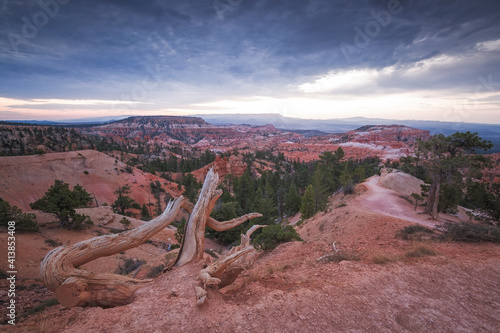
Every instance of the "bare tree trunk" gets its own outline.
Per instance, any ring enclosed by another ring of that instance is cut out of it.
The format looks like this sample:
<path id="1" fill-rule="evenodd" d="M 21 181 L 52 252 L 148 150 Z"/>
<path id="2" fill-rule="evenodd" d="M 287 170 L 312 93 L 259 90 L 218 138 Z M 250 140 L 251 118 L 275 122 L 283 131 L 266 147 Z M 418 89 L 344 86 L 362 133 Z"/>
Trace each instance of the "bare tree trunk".
<path id="1" fill-rule="evenodd" d="M 48 253 L 41 264 L 40 270 L 42 282 L 50 289 L 55 292 L 57 300 L 63 305 L 68 307 L 77 306 L 98 306 L 109 307 L 127 304 L 133 300 L 135 290 L 152 280 L 139 280 L 113 274 L 95 274 L 87 270 L 77 269 L 82 265 L 98 258 L 115 254 L 140 245 L 172 223 L 186 198 L 181 197 L 169 203 L 162 215 L 135 229 L 119 234 L 101 236 L 80 242 L 70 246 L 64 246 L 56 248 Z"/>
<path id="2" fill-rule="evenodd" d="M 438 210 L 437 210 L 439 202 L 439 195 L 441 178 L 437 176 L 433 178 L 433 182 L 429 191 L 426 207 L 424 211 L 425 214 L 428 214 L 432 216 L 432 218 L 437 218 L 438 216 Z"/>
<path id="3" fill-rule="evenodd" d="M 198 273 L 197 279 L 201 281 L 203 287 L 195 287 L 197 301 L 197 305 L 201 305 L 205 302 L 207 293 L 207 288 L 212 287 L 224 287 L 234 282 L 241 272 L 252 266 L 257 258 L 257 253 L 255 249 L 250 243 L 250 237 L 252 233 L 258 229 L 267 226 L 265 225 L 253 225 L 246 233 L 241 235 L 241 241 L 240 245 L 232 248 L 228 255 L 207 266 Z"/>
<path id="4" fill-rule="evenodd" d="M 223 231 L 228 230 L 237 226 L 252 218 L 261 217 L 262 215 L 258 213 L 251 213 L 228 221 L 220 222 L 214 219 L 209 216 L 217 201 L 222 194 L 222 190 L 217 189 L 219 179 L 218 174 L 214 172 L 212 167 L 207 174 L 198 200 L 195 206 L 186 201 L 183 206 L 187 210 L 191 212 L 190 218 L 186 224 L 184 236 L 180 251 L 174 266 L 181 266 L 192 261 L 198 261 L 202 259 L 204 251 L 205 227 L 206 225 L 217 231 Z"/>
<path id="5" fill-rule="evenodd" d="M 205 229 L 206 225 L 218 231 L 228 230 L 248 220 L 262 215 L 255 212 L 229 221 L 219 222 L 209 216 L 218 198 L 222 195 L 222 191 L 217 189 L 219 177 L 211 168 L 207 175 L 197 204 L 193 206 L 183 197 L 178 198 L 168 204 L 166 209 L 161 215 L 138 228 L 118 234 L 100 236 L 71 245 L 59 247 L 49 252 L 41 263 L 40 272 L 43 283 L 50 289 L 55 292 L 57 300 L 66 307 L 81 306 L 93 306 L 112 307 L 130 303 L 134 297 L 135 290 L 153 280 L 141 280 L 113 274 L 96 274 L 78 267 L 98 258 L 115 254 L 140 245 L 173 222 L 182 207 L 191 212 L 190 217 L 186 225 L 184 239 L 175 266 L 180 266 L 193 261 L 198 261 L 203 258 L 204 250 Z M 241 271 L 254 263 L 256 256 L 255 249 L 251 246 L 249 238 L 252 232 L 262 226 L 253 226 L 246 235 L 242 235 L 241 246 L 233 248 L 229 255 L 203 270 L 199 275 L 204 287 L 221 284 L 221 280 L 226 280 L 222 284 L 231 283 Z M 203 303 L 207 294 L 205 289 L 197 287 L 195 289 L 199 303 Z"/>
<path id="6" fill-rule="evenodd" d="M 249 213 L 237 218 L 231 220 L 225 221 L 218 221 L 213 218 L 209 216 L 207 219 L 206 225 L 212 229 L 216 231 L 225 231 L 233 228 L 253 218 L 262 217 L 262 214 L 258 213 Z M 194 209 L 195 205 L 188 201 L 183 202 L 183 208 L 187 210 L 190 214 Z"/>
<path id="7" fill-rule="evenodd" d="M 440 182 L 438 182 L 436 188 L 435 193 L 435 197 L 432 208 L 432 212 L 431 215 L 433 219 L 437 219 L 439 217 L 438 212 L 438 207 L 440 195 Z"/>
<path id="8" fill-rule="evenodd" d="M 211 168 L 206 177 L 199 198 L 191 213 L 191 214 L 185 228 L 184 236 L 180 251 L 174 266 L 181 266 L 194 260 L 200 261 L 203 257 L 204 248 L 205 228 L 207 220 L 217 200 L 222 194 L 222 190 L 217 189 L 219 177 Z"/>

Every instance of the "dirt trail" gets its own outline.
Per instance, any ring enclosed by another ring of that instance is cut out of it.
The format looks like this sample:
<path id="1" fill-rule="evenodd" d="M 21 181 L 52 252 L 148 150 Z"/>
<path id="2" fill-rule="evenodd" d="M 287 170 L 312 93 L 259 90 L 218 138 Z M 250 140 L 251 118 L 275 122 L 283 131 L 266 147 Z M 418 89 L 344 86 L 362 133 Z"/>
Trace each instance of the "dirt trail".
<path id="1" fill-rule="evenodd" d="M 194 293 L 195 277 L 206 262 L 195 263 L 171 270 L 159 277 L 150 285 L 138 290 L 135 300 L 128 305 L 105 309 L 96 307 L 67 309 L 58 304 L 48 307 L 44 311 L 20 318 L 17 327 L 1 326 L 0 331 L 13 332 L 72 332 L 204 332 L 392 332 L 500 332 L 500 279 L 500 245 L 491 243 L 472 244 L 428 241 L 417 245 L 412 241 L 395 238 L 395 234 L 410 222 L 429 225 L 433 222 L 413 211 L 413 205 L 398 196 L 397 192 L 378 186 L 378 177 L 372 177 L 364 184 L 357 187 L 353 195 L 345 196 L 341 194 L 330 198 L 331 208 L 302 222 L 297 228 L 304 241 L 283 244 L 261 256 L 253 268 L 241 274 L 234 284 L 220 290 L 210 288 L 207 303 L 200 307 L 196 306 Z M 47 230 L 45 234 L 23 234 L 18 237 L 19 254 L 38 251 L 44 255 L 49 249 L 43 242 L 43 237 L 51 237 L 62 242 L 69 231 L 62 234 L 51 234 L 57 230 Z M 18 291 L 19 307 L 32 308 L 41 303 L 27 300 L 53 299 L 54 295 L 43 287 L 30 287 L 34 280 L 18 280 L 26 287 Z M 333 240 L 341 251 L 358 255 L 358 261 L 325 262 L 316 260 L 332 251 Z M 411 256 L 407 254 L 416 246 L 424 246 L 435 251 L 435 255 Z M 165 254 L 154 252 L 159 249 L 150 244 L 144 244 L 146 250 L 160 260 Z M 117 263 L 103 262 L 100 269 L 110 271 Z M 1 290 L 6 290 L 7 279 L 0 282 Z M 160 262 L 148 257 L 148 262 L 153 266 Z M 99 267 L 92 267 L 93 271 L 99 271 Z"/>
<path id="2" fill-rule="evenodd" d="M 378 185 L 380 176 L 372 176 L 364 183 L 368 190 L 354 200 L 361 205 L 361 206 L 369 210 L 385 215 L 398 218 L 430 227 L 433 227 L 441 222 L 429 219 L 427 215 L 423 215 L 416 211 L 414 209 L 413 205 L 401 198 L 397 192 Z"/>

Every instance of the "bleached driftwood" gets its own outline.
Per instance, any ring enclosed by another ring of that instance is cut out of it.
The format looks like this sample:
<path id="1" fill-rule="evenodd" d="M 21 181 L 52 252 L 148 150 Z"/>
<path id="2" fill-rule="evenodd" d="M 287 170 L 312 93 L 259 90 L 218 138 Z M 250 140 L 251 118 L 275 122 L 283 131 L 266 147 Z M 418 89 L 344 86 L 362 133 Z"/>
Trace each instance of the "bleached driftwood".
<path id="1" fill-rule="evenodd" d="M 94 306 L 111 307 L 126 304 L 132 301 L 135 290 L 152 280 L 140 280 L 113 274 L 95 274 L 89 271 L 80 269 L 78 267 L 98 258 L 115 254 L 140 245 L 172 223 L 186 199 L 182 196 L 169 203 L 161 215 L 140 227 L 118 234 L 100 236 L 68 246 L 62 246 L 54 249 L 48 253 L 41 264 L 40 270 L 42 282 L 55 293 L 57 300 L 66 307 L 81 306 Z"/>
<path id="2" fill-rule="evenodd" d="M 332 244 L 333 251 L 333 255 L 337 254 L 339 251 L 336 247 L 336 242 L 335 240 Z M 322 261 L 323 259 L 328 258 L 332 256 L 332 254 L 327 254 L 325 255 L 324 255 L 318 258 L 317 261 Z"/>
<path id="3" fill-rule="evenodd" d="M 221 288 L 230 284 L 238 277 L 241 272 L 253 265 L 257 257 L 256 249 L 250 244 L 250 235 L 259 228 L 266 227 L 265 225 L 254 225 L 243 235 L 241 235 L 241 241 L 240 245 L 232 248 L 228 255 L 207 266 L 198 273 L 197 279 L 200 280 L 203 288 L 196 289 L 197 305 L 201 305 L 205 302 L 207 293 L 202 293 L 199 289 L 206 290 L 210 287 L 221 287 Z"/>
<path id="4" fill-rule="evenodd" d="M 221 189 L 217 189 L 219 178 L 218 174 L 211 168 L 207 174 L 196 205 L 185 202 L 184 208 L 192 213 L 191 214 L 185 228 L 184 236 L 180 251 L 174 266 L 181 266 L 192 261 L 199 261 L 203 258 L 205 233 L 205 225 L 217 231 L 223 231 L 228 230 L 237 226 L 252 218 L 261 217 L 262 215 L 258 213 L 251 213 L 235 219 L 223 222 L 220 222 L 210 217 L 210 215 L 217 201 L 223 193 Z"/>
<path id="5" fill-rule="evenodd" d="M 181 197 L 169 203 L 163 214 L 137 228 L 118 234 L 100 236 L 68 246 L 59 247 L 49 252 L 44 259 L 41 265 L 41 280 L 50 289 L 55 292 L 57 300 L 66 307 L 81 306 L 95 306 L 110 307 L 127 304 L 133 301 L 135 290 L 153 280 L 141 280 L 113 274 L 97 274 L 77 268 L 82 265 L 98 258 L 115 254 L 140 245 L 173 222 L 182 207 L 192 213 L 186 225 L 182 246 L 174 266 L 181 266 L 191 262 L 203 259 L 204 249 L 205 225 L 217 231 L 222 231 L 230 229 L 250 219 L 262 216 L 258 213 L 251 213 L 229 221 L 219 222 L 209 216 L 217 201 L 222 194 L 221 190 L 217 189 L 219 177 L 211 168 L 206 177 L 196 205 L 192 205 L 185 198 Z M 195 288 L 199 305 L 204 302 L 207 294 L 205 288 L 212 285 L 222 286 L 232 282 L 240 272 L 248 267 L 255 261 L 255 249 L 250 244 L 250 234 L 261 226 L 254 226 L 244 235 L 240 246 L 234 248 L 229 255 L 206 268 L 198 275 L 203 283 L 204 288 Z"/>

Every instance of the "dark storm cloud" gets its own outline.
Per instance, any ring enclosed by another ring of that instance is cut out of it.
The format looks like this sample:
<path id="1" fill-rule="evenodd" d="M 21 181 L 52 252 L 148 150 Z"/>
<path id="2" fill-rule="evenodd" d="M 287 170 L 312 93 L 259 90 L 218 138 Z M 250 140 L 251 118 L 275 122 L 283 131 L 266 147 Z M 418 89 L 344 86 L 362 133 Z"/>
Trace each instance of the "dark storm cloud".
<path id="1" fill-rule="evenodd" d="M 163 1 L 101 0 L 85 1 L 51 0 L 33 1 L 3 0 L 0 4 L 1 13 L 0 36 L 0 96 L 20 98 L 64 98 L 117 99 L 148 76 L 148 66 L 158 68 L 163 97 L 179 98 L 180 89 L 192 89 L 198 92 L 198 99 L 236 95 L 278 93 L 288 85 L 300 84 L 333 70 L 361 68 L 407 67 L 443 54 L 454 56 L 473 53 L 478 42 L 500 39 L 500 1 L 437 1 L 433 0 L 335 1 L 320 0 L 310 1 L 271 0 Z M 433 84 L 442 88 L 457 81 L 457 72 L 437 71 L 435 78 L 419 78 L 419 83 L 396 77 L 381 83 L 382 87 L 396 83 L 402 88 Z M 462 82 L 474 80 L 482 72 L 499 74 L 498 58 L 491 57 L 458 72 L 463 74 Z M 384 25 L 375 18 L 389 12 L 391 21 Z M 397 8 L 397 13 L 390 13 L 390 8 Z M 186 101 L 193 96 L 186 94 Z"/>

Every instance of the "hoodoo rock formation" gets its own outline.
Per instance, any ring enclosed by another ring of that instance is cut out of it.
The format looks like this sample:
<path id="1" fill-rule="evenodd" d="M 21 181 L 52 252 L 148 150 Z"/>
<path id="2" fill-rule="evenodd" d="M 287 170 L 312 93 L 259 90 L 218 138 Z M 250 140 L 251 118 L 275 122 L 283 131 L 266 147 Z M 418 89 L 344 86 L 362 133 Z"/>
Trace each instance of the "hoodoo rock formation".
<path id="1" fill-rule="evenodd" d="M 228 175 L 232 175 L 237 177 L 241 177 L 247 168 L 247 164 L 240 159 L 236 156 L 232 155 L 229 157 L 222 157 L 219 155 L 217 155 L 214 162 L 209 164 L 204 167 L 191 173 L 199 180 L 203 180 L 208 173 L 211 168 L 215 170 L 221 179 Z"/>
<path id="2" fill-rule="evenodd" d="M 150 116 L 146 117 L 131 117 L 118 121 L 103 125 L 93 127 L 88 130 L 88 132 L 105 136 L 150 140 L 155 138 L 159 138 L 165 141 L 170 141 L 174 140 L 186 143 L 195 143 L 207 136 L 214 137 L 234 136 L 236 134 L 233 128 L 213 126 L 205 122 L 202 118 L 196 117 L 156 116 Z"/>

